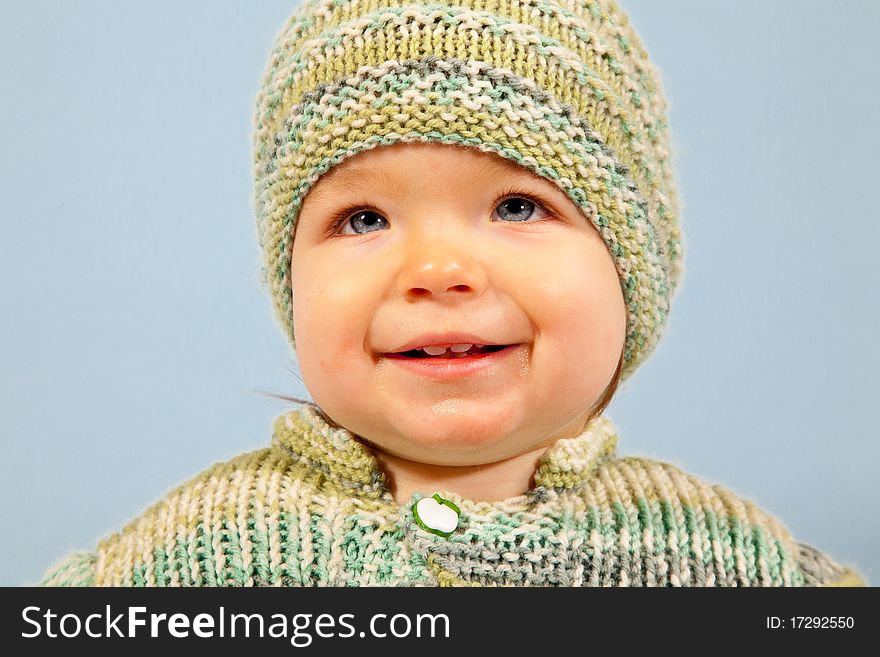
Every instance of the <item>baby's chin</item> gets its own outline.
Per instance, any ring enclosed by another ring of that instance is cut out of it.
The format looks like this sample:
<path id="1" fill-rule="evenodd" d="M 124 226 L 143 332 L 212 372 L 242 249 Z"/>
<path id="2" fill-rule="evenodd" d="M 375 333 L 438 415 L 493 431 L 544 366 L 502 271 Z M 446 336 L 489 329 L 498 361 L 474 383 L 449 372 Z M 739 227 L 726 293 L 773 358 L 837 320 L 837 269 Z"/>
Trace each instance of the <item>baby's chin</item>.
<path id="1" fill-rule="evenodd" d="M 487 407 L 485 403 L 460 399 L 446 399 L 422 408 L 411 408 L 405 413 L 396 413 L 387 418 L 388 428 L 380 433 L 384 439 L 379 441 L 378 447 L 403 458 L 441 465 L 473 465 L 490 462 L 511 455 L 512 444 L 523 430 L 522 419 L 515 409 L 499 406 Z"/>

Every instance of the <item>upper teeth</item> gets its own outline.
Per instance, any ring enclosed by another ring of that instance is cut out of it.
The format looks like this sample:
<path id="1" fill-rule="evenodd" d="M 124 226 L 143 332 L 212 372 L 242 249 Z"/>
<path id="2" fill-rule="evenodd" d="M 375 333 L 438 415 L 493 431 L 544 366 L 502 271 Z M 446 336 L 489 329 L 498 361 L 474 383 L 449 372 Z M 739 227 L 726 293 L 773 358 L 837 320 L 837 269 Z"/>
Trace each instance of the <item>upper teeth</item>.
<path id="1" fill-rule="evenodd" d="M 420 349 L 430 355 L 435 356 L 442 355 L 447 351 L 447 347 L 435 346 L 425 346 Z M 463 344 L 458 344 L 452 345 L 449 349 L 454 353 L 463 353 L 475 346 L 481 348 L 486 345 Z"/>

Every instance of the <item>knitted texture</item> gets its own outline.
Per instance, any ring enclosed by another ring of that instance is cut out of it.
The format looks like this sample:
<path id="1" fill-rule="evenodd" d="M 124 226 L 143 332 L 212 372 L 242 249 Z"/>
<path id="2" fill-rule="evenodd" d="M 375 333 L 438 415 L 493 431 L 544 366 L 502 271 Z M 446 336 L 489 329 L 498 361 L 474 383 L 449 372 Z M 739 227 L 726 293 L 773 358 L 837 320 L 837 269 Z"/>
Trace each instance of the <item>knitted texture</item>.
<path id="1" fill-rule="evenodd" d="M 116 533 L 99 542 L 96 551 L 75 553 L 48 571 L 41 585 L 202 586 L 841 586 L 865 585 L 860 575 L 812 547 L 797 542 L 777 519 L 719 485 L 710 485 L 672 465 L 643 458 L 617 458 L 617 432 L 609 419 L 600 415 L 577 437 L 560 440 L 544 454 L 528 492 L 500 502 L 475 502 L 441 490 L 462 512 L 458 528 L 446 539 L 423 529 L 414 522 L 411 505 L 423 496 L 417 492 L 406 505 L 396 504 L 374 454 L 356 435 L 329 423 L 317 408 L 307 404 L 276 419 L 272 446 L 217 464 L 170 493 Z"/>
<path id="2" fill-rule="evenodd" d="M 470 147 L 508 159 L 557 185 L 597 229 L 615 261 L 628 314 L 621 378 L 626 379 L 657 345 L 682 273 L 683 250 L 670 152 L 665 100 L 657 73 L 626 15 L 610 0 L 447 0 L 439 4 L 402 0 L 306 0 L 290 18 L 276 38 L 257 99 L 254 120 L 255 209 L 258 238 L 264 254 L 261 281 L 270 289 L 275 315 L 294 349 L 290 267 L 297 217 L 306 194 L 324 172 L 357 152 L 396 142 L 435 142 Z"/>

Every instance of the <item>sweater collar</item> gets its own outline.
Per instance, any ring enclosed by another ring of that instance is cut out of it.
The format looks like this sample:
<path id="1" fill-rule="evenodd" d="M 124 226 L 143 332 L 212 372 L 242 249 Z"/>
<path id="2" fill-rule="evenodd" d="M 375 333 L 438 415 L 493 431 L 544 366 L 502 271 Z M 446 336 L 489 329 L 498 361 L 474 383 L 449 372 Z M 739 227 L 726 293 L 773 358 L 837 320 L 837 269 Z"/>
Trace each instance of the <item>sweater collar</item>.
<path id="1" fill-rule="evenodd" d="M 351 494 L 373 498 L 390 497 L 387 478 L 374 455 L 360 437 L 334 423 L 313 404 L 305 404 L 278 417 L 274 423 L 273 446 L 282 450 L 296 463 Z M 601 461 L 616 456 L 617 432 L 611 420 L 604 416 L 598 416 L 578 436 L 559 440 L 544 453 L 534 476 L 534 489 L 576 489 L 588 481 Z"/>

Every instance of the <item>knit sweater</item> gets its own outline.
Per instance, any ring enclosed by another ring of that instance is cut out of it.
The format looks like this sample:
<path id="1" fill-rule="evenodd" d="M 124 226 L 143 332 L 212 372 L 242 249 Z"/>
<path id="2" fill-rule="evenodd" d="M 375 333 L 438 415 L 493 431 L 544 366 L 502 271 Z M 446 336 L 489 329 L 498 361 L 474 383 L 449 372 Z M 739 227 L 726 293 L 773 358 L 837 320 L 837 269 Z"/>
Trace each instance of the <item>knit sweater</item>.
<path id="1" fill-rule="evenodd" d="M 407 504 L 395 503 L 386 478 L 369 447 L 348 430 L 337 426 L 310 404 L 282 414 L 275 422 L 271 446 L 218 463 L 177 488 L 90 551 L 71 554 L 48 570 L 39 585 L 51 586 L 671 586 L 865 586 L 862 576 L 811 546 L 797 542 L 776 518 L 721 486 L 708 484 L 670 464 L 644 458 L 616 456 L 617 432 L 608 417 L 599 416 L 577 437 L 558 440 L 542 457 L 528 492 L 500 502 L 475 502 L 448 491 L 438 491 L 461 511 L 458 525 L 448 538 L 431 532 L 414 518 L 413 505 L 424 496 L 416 492 Z"/>

